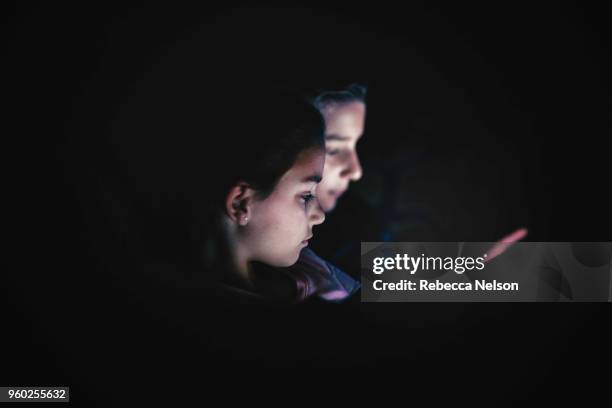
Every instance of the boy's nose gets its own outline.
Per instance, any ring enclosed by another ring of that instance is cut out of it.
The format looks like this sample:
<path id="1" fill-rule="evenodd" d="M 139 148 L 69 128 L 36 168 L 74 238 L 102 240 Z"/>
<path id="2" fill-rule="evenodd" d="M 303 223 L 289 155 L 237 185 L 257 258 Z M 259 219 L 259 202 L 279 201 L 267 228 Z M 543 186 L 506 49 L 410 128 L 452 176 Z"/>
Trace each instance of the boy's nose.
<path id="1" fill-rule="evenodd" d="M 359 180 L 362 176 L 362 168 L 358 156 L 356 152 L 352 152 L 352 153 L 348 160 L 347 165 L 342 175 L 349 178 L 353 181 Z"/>

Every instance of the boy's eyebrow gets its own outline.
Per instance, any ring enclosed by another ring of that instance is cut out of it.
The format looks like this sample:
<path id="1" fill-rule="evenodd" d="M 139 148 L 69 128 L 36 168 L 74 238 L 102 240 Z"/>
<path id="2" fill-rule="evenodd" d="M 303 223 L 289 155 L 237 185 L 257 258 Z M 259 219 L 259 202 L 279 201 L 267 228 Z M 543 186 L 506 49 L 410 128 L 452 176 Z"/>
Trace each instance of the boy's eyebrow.
<path id="1" fill-rule="evenodd" d="M 350 138 L 346 136 L 342 136 L 334 134 L 329 134 L 331 135 L 326 135 L 325 138 L 326 141 L 343 141 L 350 140 Z"/>
<path id="2" fill-rule="evenodd" d="M 301 181 L 304 183 L 309 183 L 311 182 L 318 183 L 322 180 L 322 176 L 319 174 L 316 173 L 306 177 Z"/>

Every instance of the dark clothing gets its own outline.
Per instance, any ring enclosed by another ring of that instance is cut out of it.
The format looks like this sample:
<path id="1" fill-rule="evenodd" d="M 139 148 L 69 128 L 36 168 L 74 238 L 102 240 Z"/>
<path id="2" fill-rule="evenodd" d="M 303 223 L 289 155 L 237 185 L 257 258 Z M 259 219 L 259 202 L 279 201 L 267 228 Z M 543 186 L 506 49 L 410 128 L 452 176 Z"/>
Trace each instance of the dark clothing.
<path id="1" fill-rule="evenodd" d="M 261 385 L 265 379 L 293 378 L 304 373 L 305 367 L 323 364 L 330 355 L 349 358 L 342 349 L 330 351 L 322 340 L 324 333 L 341 329 L 344 323 L 336 321 L 338 305 L 281 303 L 225 285 L 212 285 L 196 275 L 187 273 L 171 265 L 111 266 L 93 268 L 82 263 L 80 270 L 65 270 L 53 277 L 29 284 L 28 291 L 36 296 L 36 304 L 27 305 L 39 314 L 40 328 L 35 337 L 56 359 L 55 366 L 51 365 L 47 377 L 26 371 L 28 356 L 22 357 L 24 383 L 31 383 L 33 375 L 37 375 L 41 384 L 65 384 L 71 386 L 71 403 L 75 406 L 140 406 L 150 402 L 191 400 L 211 403 L 213 395 L 239 393 L 255 380 Z M 20 382 L 18 372 L 13 370 L 13 381 Z M 17 367 L 16 363 L 5 366 L 7 370 Z"/>

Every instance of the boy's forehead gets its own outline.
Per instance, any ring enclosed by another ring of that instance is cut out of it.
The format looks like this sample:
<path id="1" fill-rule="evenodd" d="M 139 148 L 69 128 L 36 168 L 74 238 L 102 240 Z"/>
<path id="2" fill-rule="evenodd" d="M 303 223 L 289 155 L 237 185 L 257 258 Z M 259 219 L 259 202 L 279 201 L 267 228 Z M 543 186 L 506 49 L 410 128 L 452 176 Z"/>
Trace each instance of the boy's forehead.
<path id="1" fill-rule="evenodd" d="M 364 103 L 360 101 L 353 101 L 351 102 L 342 103 L 334 104 L 330 105 L 322 110 L 323 116 L 327 119 L 335 119 L 345 115 L 351 115 L 359 117 L 364 115 L 366 108 Z"/>
<path id="2" fill-rule="evenodd" d="M 360 102 L 351 102 L 353 103 L 340 105 L 332 108 L 323 113 L 326 123 L 326 134 L 339 134 L 346 136 L 359 137 L 363 131 L 365 116 L 365 105 Z"/>

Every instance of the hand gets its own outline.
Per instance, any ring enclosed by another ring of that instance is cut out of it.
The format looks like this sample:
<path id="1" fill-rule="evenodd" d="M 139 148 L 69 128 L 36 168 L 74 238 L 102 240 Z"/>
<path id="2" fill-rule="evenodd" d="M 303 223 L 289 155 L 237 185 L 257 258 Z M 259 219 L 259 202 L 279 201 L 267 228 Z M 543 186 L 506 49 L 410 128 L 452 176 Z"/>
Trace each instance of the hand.
<path id="1" fill-rule="evenodd" d="M 528 234 L 528 230 L 525 228 L 521 228 L 504 237 L 494 245 L 487 251 L 487 258 L 485 258 L 485 263 L 489 262 L 496 257 L 500 255 L 504 252 L 511 246 L 515 243 L 523 238 Z"/>

